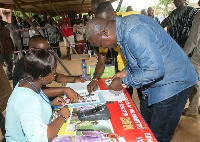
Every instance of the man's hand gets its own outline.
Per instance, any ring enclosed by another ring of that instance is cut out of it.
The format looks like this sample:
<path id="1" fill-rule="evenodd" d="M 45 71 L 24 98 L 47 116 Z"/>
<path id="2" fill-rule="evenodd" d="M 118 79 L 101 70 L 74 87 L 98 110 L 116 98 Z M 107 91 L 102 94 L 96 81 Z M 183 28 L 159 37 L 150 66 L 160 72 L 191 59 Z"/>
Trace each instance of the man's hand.
<path id="1" fill-rule="evenodd" d="M 121 71 L 115 74 L 112 78 L 113 81 L 115 78 L 122 78 L 127 76 L 129 74 L 127 72 L 123 70 L 124 71 Z"/>
<path id="2" fill-rule="evenodd" d="M 87 89 L 90 95 L 92 93 L 90 92 L 96 91 L 98 88 L 98 81 L 96 80 L 91 81 L 87 86 Z"/>
<path id="3" fill-rule="evenodd" d="M 121 78 L 116 78 L 112 80 L 112 82 L 109 87 L 113 90 L 116 91 L 121 91 L 123 88 Z"/>

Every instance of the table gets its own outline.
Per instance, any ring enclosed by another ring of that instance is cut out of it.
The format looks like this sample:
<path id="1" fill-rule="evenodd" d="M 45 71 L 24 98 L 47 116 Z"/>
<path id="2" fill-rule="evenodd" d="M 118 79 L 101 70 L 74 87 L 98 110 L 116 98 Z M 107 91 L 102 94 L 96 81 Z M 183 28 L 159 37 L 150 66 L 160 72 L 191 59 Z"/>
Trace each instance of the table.
<path id="1" fill-rule="evenodd" d="M 126 96 L 127 100 L 126 101 L 111 103 L 113 104 L 107 104 L 108 109 L 109 108 L 111 116 L 111 122 L 115 133 L 123 137 L 124 137 L 127 142 L 131 142 L 135 141 L 140 142 L 146 141 L 151 142 L 155 142 L 157 141 L 147 124 L 139 112 L 136 106 L 130 97 L 126 89 L 123 90 Z M 108 90 L 104 81 L 106 79 L 101 79 L 100 78 L 99 83 L 100 90 Z"/>
<path id="2" fill-rule="evenodd" d="M 157 142 L 157 141 L 150 129 L 139 112 L 136 106 L 130 97 L 126 89 L 123 89 L 124 93 L 126 96 L 126 101 L 116 102 L 112 103 L 108 103 L 106 104 L 110 112 L 111 118 L 110 120 L 104 120 L 85 122 L 81 122 L 78 118 L 76 112 L 80 111 L 75 109 L 71 110 L 72 111 L 72 115 L 68 121 L 62 126 L 58 134 L 62 137 L 65 136 L 71 137 L 75 135 L 78 137 L 76 141 L 81 134 L 82 135 L 86 135 L 83 133 L 87 133 L 87 135 L 92 132 L 93 133 L 95 132 L 100 133 L 104 136 L 100 141 L 109 141 L 105 134 L 116 134 L 121 137 L 120 140 L 116 140 L 116 141 L 125 142 L 123 141 L 130 142 Z M 99 85 L 100 90 L 107 90 L 107 86 L 108 87 L 105 83 L 105 79 L 100 79 L 98 83 Z M 100 140 L 90 140 L 93 141 L 98 141 Z M 96 136 L 92 136 L 93 138 Z"/>

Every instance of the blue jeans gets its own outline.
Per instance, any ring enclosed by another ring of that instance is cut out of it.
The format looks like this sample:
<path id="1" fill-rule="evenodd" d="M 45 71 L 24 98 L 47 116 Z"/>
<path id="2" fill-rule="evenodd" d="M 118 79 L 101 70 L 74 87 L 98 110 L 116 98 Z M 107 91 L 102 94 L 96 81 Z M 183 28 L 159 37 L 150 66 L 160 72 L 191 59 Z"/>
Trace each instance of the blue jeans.
<path id="1" fill-rule="evenodd" d="M 148 97 L 145 97 L 145 99 L 140 100 L 140 105 L 141 113 L 153 133 L 158 141 L 161 142 L 170 142 L 171 138 L 172 140 L 173 135 L 178 123 L 186 103 L 189 96 L 192 92 L 194 88 L 194 86 L 193 86 L 184 90 L 172 97 L 161 102 L 148 106 Z"/>

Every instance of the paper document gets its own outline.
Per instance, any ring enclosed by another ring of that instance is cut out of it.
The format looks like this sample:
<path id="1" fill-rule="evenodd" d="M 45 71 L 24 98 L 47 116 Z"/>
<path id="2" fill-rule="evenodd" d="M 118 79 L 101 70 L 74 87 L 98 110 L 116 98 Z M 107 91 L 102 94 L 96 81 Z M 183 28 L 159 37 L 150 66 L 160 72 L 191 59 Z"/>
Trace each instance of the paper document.
<path id="1" fill-rule="evenodd" d="M 68 104 L 67 105 L 72 108 L 84 106 L 90 105 L 101 104 L 108 102 L 121 101 L 125 101 L 126 99 L 125 95 L 123 91 L 124 90 L 119 91 L 109 90 L 98 90 L 94 92 L 90 93 L 92 94 L 88 96 L 89 92 L 87 90 L 87 86 L 90 82 L 91 81 L 87 81 L 83 83 L 78 82 L 76 83 L 69 83 L 65 86 L 68 87 L 69 87 L 76 91 L 76 92 L 80 94 L 80 96 L 84 98 L 87 101 L 83 102 L 80 99 L 78 103 L 74 103 Z M 65 100 L 67 99 L 65 98 L 64 98 Z"/>
<path id="2" fill-rule="evenodd" d="M 89 92 L 87 90 L 87 86 L 90 82 L 91 81 L 87 81 L 83 83 L 79 82 L 75 83 L 67 83 L 66 87 L 70 87 L 71 88 L 78 93 L 79 93 L 79 95 L 85 99 L 85 101 L 79 100 L 79 102 L 75 103 L 70 103 L 70 104 L 67 102 L 68 107 L 73 108 L 85 106 L 90 105 L 102 104 L 106 103 L 106 102 L 101 94 L 101 92 L 96 92 L 98 91 L 92 92 L 89 96 Z M 68 98 L 64 97 L 65 100 L 68 100 L 66 99 Z"/>
<path id="3" fill-rule="evenodd" d="M 124 90 L 119 91 L 109 90 L 101 90 L 97 91 L 102 93 L 101 94 L 105 100 L 106 101 L 125 101 L 126 99 L 125 95 L 123 91 Z"/>

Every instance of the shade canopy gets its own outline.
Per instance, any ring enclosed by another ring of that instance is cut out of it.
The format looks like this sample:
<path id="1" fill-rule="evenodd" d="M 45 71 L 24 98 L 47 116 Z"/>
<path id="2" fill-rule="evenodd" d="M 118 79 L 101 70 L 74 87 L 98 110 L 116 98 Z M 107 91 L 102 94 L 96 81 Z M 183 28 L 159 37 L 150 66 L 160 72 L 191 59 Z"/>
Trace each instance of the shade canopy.
<path id="1" fill-rule="evenodd" d="M 60 15 L 62 15 L 62 13 L 68 13 L 71 11 L 73 11 L 77 13 L 89 13 L 87 12 L 91 10 L 91 0 L 16 0 L 19 6 L 26 12 L 30 12 L 34 13 L 41 14 L 46 11 L 48 11 L 49 14 L 55 16 L 59 14 Z M 13 1 L 11 0 L 0 0 L 0 8 L 12 9 L 13 10 L 18 10 L 15 6 Z M 117 0 L 106 0 L 112 2 Z"/>

